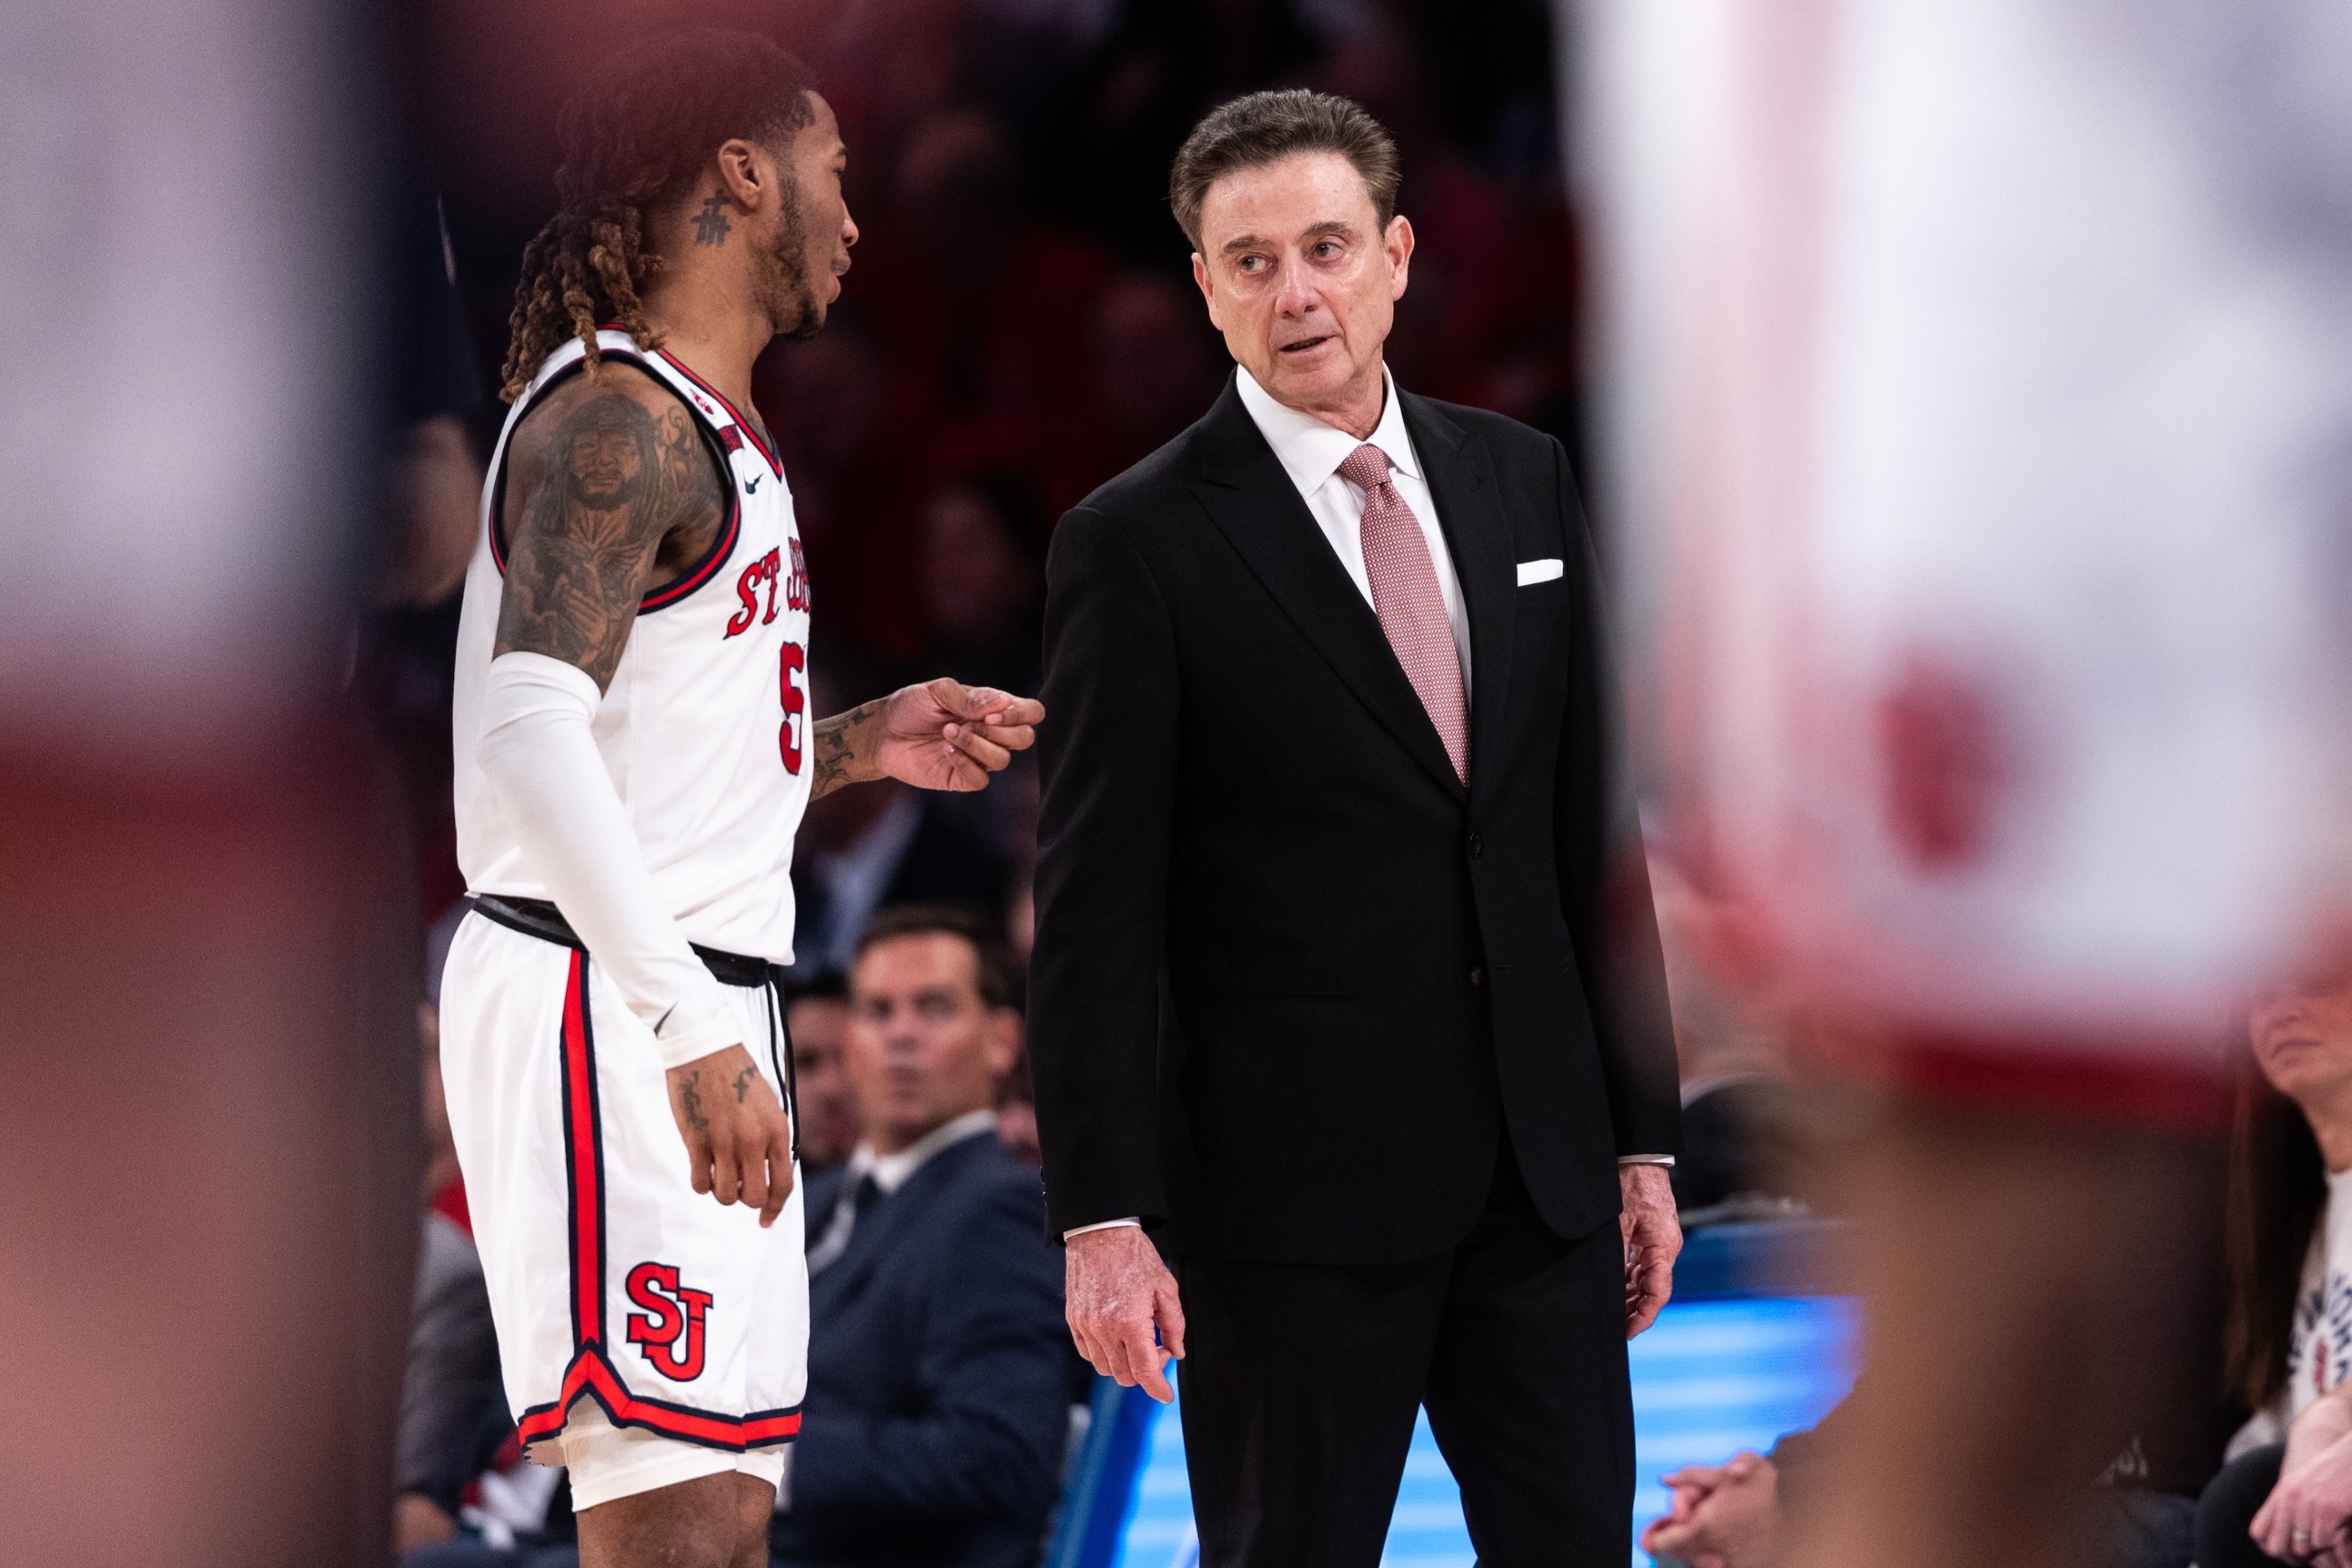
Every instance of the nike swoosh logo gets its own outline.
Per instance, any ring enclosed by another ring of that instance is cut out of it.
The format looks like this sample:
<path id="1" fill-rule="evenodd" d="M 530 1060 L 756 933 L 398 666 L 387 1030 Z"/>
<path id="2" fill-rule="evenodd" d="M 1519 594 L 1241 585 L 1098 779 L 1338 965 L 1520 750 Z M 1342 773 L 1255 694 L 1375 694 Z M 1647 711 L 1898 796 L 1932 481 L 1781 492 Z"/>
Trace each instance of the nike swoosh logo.
<path id="1" fill-rule="evenodd" d="M 746 493 L 755 493 L 763 477 L 756 475 L 746 481 Z"/>

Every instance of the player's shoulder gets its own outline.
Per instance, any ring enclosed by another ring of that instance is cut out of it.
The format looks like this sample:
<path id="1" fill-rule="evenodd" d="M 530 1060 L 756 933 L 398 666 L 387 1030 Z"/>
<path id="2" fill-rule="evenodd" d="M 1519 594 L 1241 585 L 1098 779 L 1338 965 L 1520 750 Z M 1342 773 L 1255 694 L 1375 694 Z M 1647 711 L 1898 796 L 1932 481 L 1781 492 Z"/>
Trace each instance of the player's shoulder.
<path id="1" fill-rule="evenodd" d="M 553 463 L 580 458 L 582 439 L 612 444 L 606 451 L 635 449 L 635 466 L 648 473 L 660 468 L 668 478 L 664 490 L 699 517 L 717 502 L 724 482 L 697 433 L 694 416 L 678 392 L 647 367 L 609 352 L 597 365 L 585 364 L 538 392 L 515 429 L 509 443 L 511 484 L 527 494 Z"/>
<path id="2" fill-rule="evenodd" d="M 633 423 L 632 407 L 656 425 L 675 415 L 684 416 L 686 405 L 677 391 L 649 369 L 626 358 L 608 353 L 593 365 L 582 362 L 579 368 L 535 395 L 515 431 L 518 443 L 536 437 L 542 440 L 587 411 Z"/>

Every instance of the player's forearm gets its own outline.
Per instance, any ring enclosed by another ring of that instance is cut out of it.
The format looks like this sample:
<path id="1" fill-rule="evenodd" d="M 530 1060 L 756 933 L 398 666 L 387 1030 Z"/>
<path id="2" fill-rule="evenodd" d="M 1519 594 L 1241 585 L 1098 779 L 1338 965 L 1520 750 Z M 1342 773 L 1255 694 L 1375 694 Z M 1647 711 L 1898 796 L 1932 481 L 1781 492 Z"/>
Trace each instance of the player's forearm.
<path id="1" fill-rule="evenodd" d="M 844 785 L 877 779 L 884 775 L 877 759 L 887 700 L 878 699 L 818 722 L 812 731 L 814 762 L 811 789 L 812 798 L 819 798 Z"/>

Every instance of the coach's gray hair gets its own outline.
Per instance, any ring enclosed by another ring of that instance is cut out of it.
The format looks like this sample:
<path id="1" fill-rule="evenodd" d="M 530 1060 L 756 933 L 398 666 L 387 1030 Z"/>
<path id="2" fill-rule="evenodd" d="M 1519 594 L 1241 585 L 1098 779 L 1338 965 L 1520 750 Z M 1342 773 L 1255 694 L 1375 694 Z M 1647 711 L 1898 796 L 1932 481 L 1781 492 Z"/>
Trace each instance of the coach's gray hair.
<path id="1" fill-rule="evenodd" d="M 1383 232 L 1394 216 L 1402 166 L 1393 139 L 1368 111 L 1347 98 L 1299 89 L 1255 92 L 1226 102 L 1211 112 L 1192 130 L 1176 156 L 1171 173 L 1170 199 L 1174 216 L 1196 251 L 1201 246 L 1199 222 L 1206 195 L 1216 181 L 1240 170 L 1266 165 L 1300 153 L 1328 152 L 1345 156 L 1361 176 Z"/>

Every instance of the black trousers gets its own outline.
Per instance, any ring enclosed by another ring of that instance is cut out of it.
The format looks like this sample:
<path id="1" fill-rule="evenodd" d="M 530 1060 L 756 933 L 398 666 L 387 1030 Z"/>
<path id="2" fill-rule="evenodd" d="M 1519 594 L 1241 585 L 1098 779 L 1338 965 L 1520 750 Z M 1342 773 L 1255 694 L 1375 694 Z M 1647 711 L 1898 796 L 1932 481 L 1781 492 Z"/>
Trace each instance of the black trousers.
<path id="1" fill-rule="evenodd" d="M 1467 1526 L 1482 1568 L 1622 1568 L 1630 1557 L 1633 1433 L 1624 1329 L 1622 1244 L 1615 1223 L 1572 1242 L 1555 1237 L 1536 1212 L 1506 1142 L 1486 1207 L 1470 1235 L 1448 1254 L 1403 1265 L 1345 1268 L 1181 1260 L 1179 1275 L 1188 1328 L 1181 1404 L 1202 1568 L 1377 1568 L 1420 1405 L 1461 1488 Z"/>

